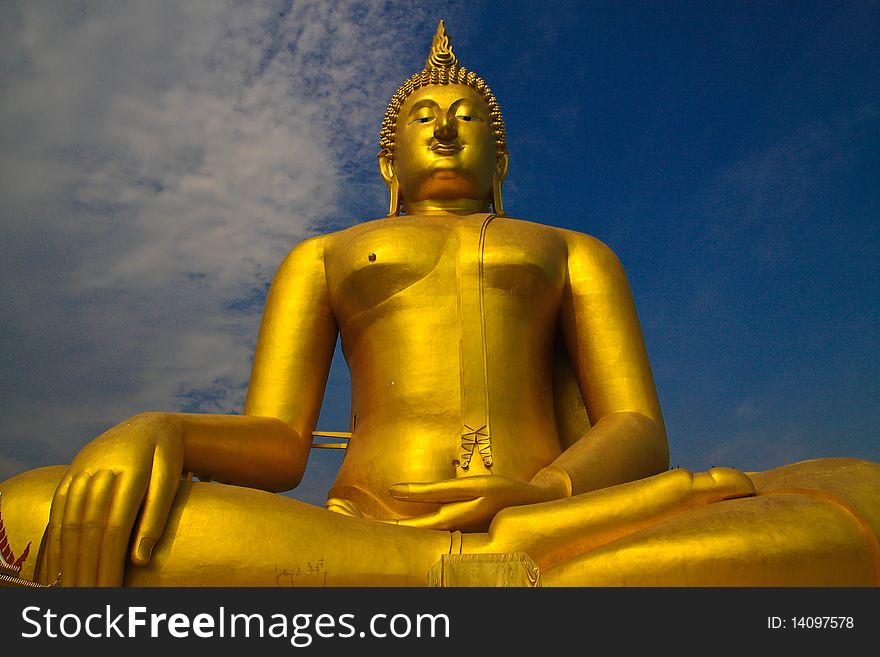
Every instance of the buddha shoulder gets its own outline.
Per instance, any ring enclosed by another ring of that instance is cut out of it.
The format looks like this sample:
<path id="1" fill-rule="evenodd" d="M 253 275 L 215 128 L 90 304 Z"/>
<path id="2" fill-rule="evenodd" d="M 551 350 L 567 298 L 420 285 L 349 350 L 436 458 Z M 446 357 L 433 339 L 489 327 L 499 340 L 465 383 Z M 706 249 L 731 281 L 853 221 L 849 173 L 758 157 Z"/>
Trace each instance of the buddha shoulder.
<path id="1" fill-rule="evenodd" d="M 585 278 L 597 283 L 603 279 L 625 277 L 623 267 L 618 257 L 610 247 L 600 240 L 590 235 L 581 232 L 558 228 L 556 229 L 565 243 L 568 261 L 568 272 L 569 278 Z"/>

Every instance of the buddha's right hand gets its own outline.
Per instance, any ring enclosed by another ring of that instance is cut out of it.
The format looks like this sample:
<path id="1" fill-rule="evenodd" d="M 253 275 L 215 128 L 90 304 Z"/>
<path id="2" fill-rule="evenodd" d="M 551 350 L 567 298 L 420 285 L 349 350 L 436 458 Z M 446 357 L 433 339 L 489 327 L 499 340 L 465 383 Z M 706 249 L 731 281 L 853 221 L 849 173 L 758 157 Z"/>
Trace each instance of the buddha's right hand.
<path id="1" fill-rule="evenodd" d="M 61 586 L 119 586 L 122 582 L 130 538 L 132 547 L 131 560 L 136 566 L 149 563 L 153 547 L 161 535 L 180 481 L 184 458 L 182 433 L 170 414 L 139 414 L 112 428 L 85 446 L 74 459 L 57 487 L 51 506 L 46 545 L 46 558 L 42 559 L 41 580 L 46 583 L 54 581 L 60 572 Z M 142 507 L 141 517 L 132 536 L 132 530 Z"/>

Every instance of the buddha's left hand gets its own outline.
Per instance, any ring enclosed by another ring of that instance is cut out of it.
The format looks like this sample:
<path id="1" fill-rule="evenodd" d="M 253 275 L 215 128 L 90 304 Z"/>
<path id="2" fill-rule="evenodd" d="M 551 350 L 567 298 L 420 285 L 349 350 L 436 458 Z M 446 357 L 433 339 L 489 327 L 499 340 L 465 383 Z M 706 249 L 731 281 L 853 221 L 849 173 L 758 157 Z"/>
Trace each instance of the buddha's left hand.
<path id="1" fill-rule="evenodd" d="M 530 482 L 502 475 L 478 475 L 430 483 L 403 483 L 392 485 L 389 493 L 396 499 L 412 502 L 438 503 L 442 505 L 437 511 L 428 514 L 396 520 L 399 525 L 445 530 L 485 531 L 496 514 L 504 508 L 539 503 L 567 497 L 570 493 L 564 479 L 550 470 L 546 469 L 536 474 Z"/>

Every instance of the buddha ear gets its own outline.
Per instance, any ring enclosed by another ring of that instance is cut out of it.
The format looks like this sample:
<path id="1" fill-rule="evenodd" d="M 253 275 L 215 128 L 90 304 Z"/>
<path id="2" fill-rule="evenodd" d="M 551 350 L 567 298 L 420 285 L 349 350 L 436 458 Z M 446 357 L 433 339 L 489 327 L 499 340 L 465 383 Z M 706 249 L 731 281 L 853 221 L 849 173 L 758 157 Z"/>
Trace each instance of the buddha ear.
<path id="1" fill-rule="evenodd" d="M 493 210 L 496 215 L 504 215 L 502 196 L 502 187 L 508 171 L 508 166 L 509 160 L 506 152 L 497 158 L 492 183 L 492 202 Z"/>
<path id="2" fill-rule="evenodd" d="M 399 216 L 400 212 L 400 199 L 399 186 L 393 164 L 393 160 L 384 154 L 379 154 L 379 162 L 380 172 L 383 179 L 388 187 L 390 196 L 388 217 Z"/>

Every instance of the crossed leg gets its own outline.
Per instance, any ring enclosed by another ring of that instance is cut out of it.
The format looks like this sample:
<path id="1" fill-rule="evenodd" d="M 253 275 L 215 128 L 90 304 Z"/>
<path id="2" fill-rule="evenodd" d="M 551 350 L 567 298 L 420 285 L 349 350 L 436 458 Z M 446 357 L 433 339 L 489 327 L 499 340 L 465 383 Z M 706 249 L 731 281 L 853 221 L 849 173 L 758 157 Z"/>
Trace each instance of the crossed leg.
<path id="1" fill-rule="evenodd" d="M 647 479 L 554 502 L 507 509 L 498 514 L 487 533 L 458 535 L 447 532 L 407 527 L 340 515 L 282 496 L 246 488 L 210 483 L 182 482 L 163 536 L 148 567 L 127 566 L 124 584 L 130 586 L 426 586 L 429 569 L 446 553 L 526 553 L 541 567 L 544 586 L 779 586 L 784 585 L 829 586 L 877 585 L 880 560 L 877 536 L 880 524 L 880 465 L 852 459 L 826 459 L 796 464 L 749 476 L 734 470 L 716 469 L 695 475 L 676 469 Z M 25 473 L 0 485 L 8 536 L 22 549 L 27 540 L 38 546 L 45 527 L 52 493 L 65 468 L 46 468 Z M 36 548 L 33 560 L 21 575 L 33 578 Z"/>

